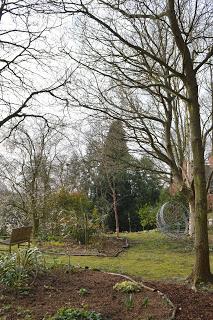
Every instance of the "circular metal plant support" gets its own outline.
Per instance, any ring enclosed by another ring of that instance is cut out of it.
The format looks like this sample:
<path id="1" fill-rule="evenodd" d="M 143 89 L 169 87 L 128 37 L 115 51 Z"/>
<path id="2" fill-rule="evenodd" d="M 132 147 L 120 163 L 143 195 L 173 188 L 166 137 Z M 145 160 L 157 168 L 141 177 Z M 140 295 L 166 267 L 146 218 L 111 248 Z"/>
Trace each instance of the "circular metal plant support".
<path id="1" fill-rule="evenodd" d="M 176 201 L 172 201 L 170 202 L 166 202 L 160 209 L 157 214 L 156 221 L 157 219 L 157 226 L 160 231 L 169 235 L 174 236 L 182 236 L 187 234 L 188 232 L 188 221 L 189 213 L 187 209 L 182 203 Z"/>

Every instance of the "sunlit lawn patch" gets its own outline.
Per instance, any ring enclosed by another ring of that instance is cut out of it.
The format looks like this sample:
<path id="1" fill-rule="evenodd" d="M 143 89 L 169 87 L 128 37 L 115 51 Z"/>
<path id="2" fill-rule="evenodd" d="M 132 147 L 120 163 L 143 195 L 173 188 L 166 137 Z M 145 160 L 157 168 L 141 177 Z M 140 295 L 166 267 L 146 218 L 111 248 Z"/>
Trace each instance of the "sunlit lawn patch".
<path id="1" fill-rule="evenodd" d="M 133 275 L 141 276 L 145 279 L 181 279 L 186 277 L 190 272 L 193 266 L 194 256 L 193 243 L 189 240 L 183 240 L 171 239 L 157 232 L 143 232 L 139 233 L 135 233 L 125 234 L 121 235 L 128 238 L 130 242 L 130 248 L 122 253 L 117 257 L 87 257 L 85 256 L 81 257 L 71 256 L 71 264 L 91 267 L 114 272 L 118 272 Z M 46 256 L 46 260 L 48 263 L 61 264 L 68 264 L 68 256 L 53 256 Z M 211 264 L 213 269 L 213 255 L 211 252 Z"/>

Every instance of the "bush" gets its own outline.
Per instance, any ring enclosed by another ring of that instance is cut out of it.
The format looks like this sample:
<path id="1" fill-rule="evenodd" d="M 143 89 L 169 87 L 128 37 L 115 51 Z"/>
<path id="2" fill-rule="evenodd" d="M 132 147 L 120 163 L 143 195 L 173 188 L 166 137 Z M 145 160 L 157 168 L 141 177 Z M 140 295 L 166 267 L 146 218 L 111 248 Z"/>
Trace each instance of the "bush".
<path id="1" fill-rule="evenodd" d="M 71 237 L 73 239 L 82 244 L 88 244 L 90 239 L 92 235 L 98 232 L 99 228 L 99 215 L 96 208 L 93 208 L 92 202 L 90 200 L 87 195 L 78 192 L 72 193 L 62 188 L 60 191 L 54 194 L 54 207 L 52 211 L 52 216 L 49 217 L 49 221 L 45 223 L 45 227 L 42 233 L 42 239 L 48 240 L 46 235 L 51 229 L 51 236 L 59 235 L 65 238 Z"/>
<path id="2" fill-rule="evenodd" d="M 113 289 L 119 291 L 126 293 L 128 293 L 139 292 L 141 288 L 140 288 L 139 284 L 135 283 L 137 282 L 129 281 L 122 281 L 124 282 L 116 283 L 113 287 Z"/>
<path id="3" fill-rule="evenodd" d="M 145 228 L 146 230 L 155 229 L 156 227 L 156 217 L 159 207 L 152 207 L 152 206 L 147 204 L 142 208 L 139 211 L 139 213 L 141 225 L 143 227 L 143 231 Z"/>
<path id="4" fill-rule="evenodd" d="M 76 309 L 70 308 L 72 309 L 62 308 L 64 309 L 60 309 L 55 316 L 54 316 L 49 320 L 104 320 L 100 313 L 96 313 L 95 311 L 88 311 L 81 309 Z"/>
<path id="5" fill-rule="evenodd" d="M 30 280 L 34 280 L 38 272 L 41 268 L 41 254 L 36 247 L 32 249 L 24 250 L 19 250 L 15 253 L 5 255 L 0 257 L 0 282 L 5 285 L 9 287 L 20 287 L 24 286 L 28 284 Z"/>
<path id="6" fill-rule="evenodd" d="M 61 222 L 55 223 L 54 234 L 49 234 L 50 226 L 49 229 L 47 223 L 40 232 L 38 239 L 42 241 L 58 241 L 67 239 L 71 238 L 72 239 L 78 243 L 84 244 L 88 244 L 93 235 L 97 234 L 98 233 L 98 229 L 94 223 L 90 220 L 88 221 L 86 226 L 80 219 L 79 219 L 75 217 L 72 217 L 64 219 Z"/>
<path id="7" fill-rule="evenodd" d="M 84 227 L 77 225 L 79 226 L 74 226 L 70 227 L 69 234 L 73 239 L 82 244 L 88 244 L 92 237 L 94 235 L 97 233 L 97 229 L 91 225 L 89 224 L 86 229 Z"/>

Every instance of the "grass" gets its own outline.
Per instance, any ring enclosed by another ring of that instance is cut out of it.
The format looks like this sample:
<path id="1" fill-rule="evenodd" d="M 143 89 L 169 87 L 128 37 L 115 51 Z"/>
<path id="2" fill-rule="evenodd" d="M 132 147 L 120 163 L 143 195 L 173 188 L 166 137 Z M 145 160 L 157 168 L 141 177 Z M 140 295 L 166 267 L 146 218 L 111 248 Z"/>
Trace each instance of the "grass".
<path id="1" fill-rule="evenodd" d="M 208 215 L 208 219 L 213 219 L 213 212 L 209 212 Z"/>
<path id="2" fill-rule="evenodd" d="M 148 279 L 180 280 L 186 277 L 191 272 L 194 261 L 194 253 L 192 241 L 186 239 L 182 240 L 171 239 L 160 233 L 155 231 L 149 231 L 151 232 L 146 232 L 123 234 L 122 236 L 127 237 L 130 243 L 130 248 L 122 253 L 117 257 L 101 257 L 71 256 L 70 260 L 72 265 L 78 265 L 82 267 L 88 266 L 89 267 L 107 271 L 139 276 L 145 279 L 150 280 Z M 66 256 L 46 255 L 45 258 L 47 264 L 55 265 L 68 264 L 69 258 Z M 212 270 L 213 268 L 213 254 L 212 251 L 210 257 Z M 210 237 L 212 236 L 212 232 L 210 230 Z"/>
<path id="3" fill-rule="evenodd" d="M 170 239 L 158 232 L 143 232 L 139 233 L 124 234 L 130 240 L 130 248 L 117 257 L 87 257 L 83 256 L 81 257 L 71 256 L 71 264 L 83 267 L 87 266 L 93 268 L 97 268 L 101 270 L 116 272 L 132 275 L 140 276 L 146 280 L 157 279 L 180 280 L 188 276 L 192 269 L 194 261 L 194 252 L 192 243 L 188 240 L 182 240 Z M 68 264 L 68 256 L 54 256 L 54 264 Z M 52 256 L 46 256 L 47 262 L 52 264 L 53 260 Z M 213 267 L 213 255 L 212 252 L 210 257 L 212 269 Z"/>

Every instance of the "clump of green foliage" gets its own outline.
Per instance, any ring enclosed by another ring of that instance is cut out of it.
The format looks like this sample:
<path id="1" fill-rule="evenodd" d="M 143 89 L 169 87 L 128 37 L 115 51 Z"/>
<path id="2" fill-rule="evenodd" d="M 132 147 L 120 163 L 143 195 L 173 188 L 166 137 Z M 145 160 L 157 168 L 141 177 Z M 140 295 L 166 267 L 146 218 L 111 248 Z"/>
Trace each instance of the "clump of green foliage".
<path id="1" fill-rule="evenodd" d="M 0 282 L 5 285 L 9 287 L 22 287 L 28 284 L 29 282 L 34 280 L 39 270 L 43 267 L 41 261 L 41 255 L 40 251 L 36 248 L 30 248 L 32 249 L 19 250 L 15 253 L 0 256 Z"/>
<path id="2" fill-rule="evenodd" d="M 89 293 L 87 289 L 85 288 L 80 288 L 79 290 L 79 294 L 80 296 L 84 296 Z"/>
<path id="3" fill-rule="evenodd" d="M 131 310 L 133 308 L 134 304 L 133 296 L 131 292 L 129 295 L 128 293 L 126 300 L 125 301 L 125 305 L 127 309 L 127 310 Z"/>
<path id="4" fill-rule="evenodd" d="M 147 307 L 149 303 L 149 298 L 147 297 L 145 297 L 142 304 L 143 307 L 147 308 Z"/>
<path id="5" fill-rule="evenodd" d="M 150 205 L 147 204 L 141 208 L 138 213 L 139 213 L 140 221 L 141 225 L 143 229 L 144 230 L 148 230 L 156 228 L 156 215 L 159 208 L 158 206 L 154 207 Z"/>
<path id="6" fill-rule="evenodd" d="M 87 311 L 83 309 L 65 308 L 61 309 L 49 320 L 104 320 L 104 319 L 100 313 L 96 313 L 95 311 Z"/>
<path id="7" fill-rule="evenodd" d="M 117 283 L 113 286 L 114 291 L 115 290 L 120 291 L 125 293 L 129 293 L 138 292 L 141 290 L 140 285 L 135 282 L 131 281 L 125 281 Z"/>
<path id="8" fill-rule="evenodd" d="M 71 238 L 79 243 L 88 245 L 91 237 L 99 231 L 99 214 L 87 195 L 83 193 L 79 192 L 75 192 L 71 193 L 63 188 L 57 192 L 53 194 L 53 208 L 52 217 L 50 217 L 51 224 L 51 228 L 50 229 L 47 223 L 46 229 L 48 230 L 43 230 L 43 234 L 46 234 L 46 236 L 42 235 L 40 236 L 44 240 L 48 233 L 49 228 L 54 234 L 45 239 L 47 240 L 51 238 L 51 236 L 54 241 L 54 238 L 57 239 L 57 235 L 61 237 L 61 235 L 66 238 Z"/>

